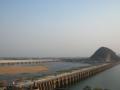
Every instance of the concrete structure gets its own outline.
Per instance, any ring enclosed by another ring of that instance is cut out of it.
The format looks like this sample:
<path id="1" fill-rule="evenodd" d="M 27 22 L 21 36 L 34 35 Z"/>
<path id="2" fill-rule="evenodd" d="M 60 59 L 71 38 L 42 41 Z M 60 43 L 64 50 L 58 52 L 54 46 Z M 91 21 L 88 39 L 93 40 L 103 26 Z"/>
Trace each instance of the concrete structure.
<path id="1" fill-rule="evenodd" d="M 59 60 L 55 59 L 56 60 L 49 59 L 46 59 L 42 60 L 0 60 L 0 65 L 8 65 L 21 64 L 37 64 L 47 62 L 55 62 Z"/>
<path id="2" fill-rule="evenodd" d="M 15 90 L 54 90 L 58 89 L 63 88 L 76 83 L 80 81 L 90 77 L 103 71 L 110 68 L 116 64 L 114 63 L 106 63 L 104 64 L 98 65 L 85 68 L 78 70 L 74 70 L 70 72 L 67 72 L 60 74 L 52 76 L 44 77 L 46 78 L 39 79 L 35 81 L 31 81 L 23 82 L 18 83 L 15 87 L 14 85 Z"/>

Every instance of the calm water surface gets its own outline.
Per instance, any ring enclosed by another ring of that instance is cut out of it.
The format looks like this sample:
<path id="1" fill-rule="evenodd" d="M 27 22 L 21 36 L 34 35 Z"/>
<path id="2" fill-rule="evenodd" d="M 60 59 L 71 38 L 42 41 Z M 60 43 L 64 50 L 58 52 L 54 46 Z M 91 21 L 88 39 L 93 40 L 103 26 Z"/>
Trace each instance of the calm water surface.
<path id="1" fill-rule="evenodd" d="M 106 88 L 110 90 L 120 90 L 120 65 L 116 66 L 99 74 L 97 74 L 97 75 L 83 81 L 81 81 L 81 82 L 69 87 L 70 88 L 64 89 L 67 90 L 82 90 L 84 86 L 85 87 L 87 85 L 94 87 L 97 87 Z"/>

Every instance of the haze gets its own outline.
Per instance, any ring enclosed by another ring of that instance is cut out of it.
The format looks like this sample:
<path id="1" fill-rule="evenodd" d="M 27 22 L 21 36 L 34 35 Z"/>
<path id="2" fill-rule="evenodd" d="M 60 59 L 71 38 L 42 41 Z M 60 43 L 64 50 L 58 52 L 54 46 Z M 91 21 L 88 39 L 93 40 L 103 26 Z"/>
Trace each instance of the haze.
<path id="1" fill-rule="evenodd" d="M 93 54 L 95 50 L 102 46 L 104 46 L 112 49 L 118 53 L 120 52 L 120 39 L 119 41 L 120 35 L 120 1 L 118 0 L 0 0 L 0 57 L 84 57 L 89 56 Z"/>

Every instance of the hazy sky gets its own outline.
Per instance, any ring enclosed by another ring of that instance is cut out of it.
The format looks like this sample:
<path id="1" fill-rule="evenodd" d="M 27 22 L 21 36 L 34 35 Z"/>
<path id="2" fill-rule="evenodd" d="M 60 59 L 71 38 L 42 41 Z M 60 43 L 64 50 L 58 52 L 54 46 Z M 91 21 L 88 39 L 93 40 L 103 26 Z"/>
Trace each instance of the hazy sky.
<path id="1" fill-rule="evenodd" d="M 105 46 L 110 48 L 114 50 L 115 52 L 120 53 L 120 0 L 0 0 L 0 55 L 1 57 L 6 56 L 15 56 L 19 57 L 24 56 L 32 56 L 47 57 L 52 56 L 59 57 L 63 57 L 90 56 L 97 49 L 102 46 Z"/>

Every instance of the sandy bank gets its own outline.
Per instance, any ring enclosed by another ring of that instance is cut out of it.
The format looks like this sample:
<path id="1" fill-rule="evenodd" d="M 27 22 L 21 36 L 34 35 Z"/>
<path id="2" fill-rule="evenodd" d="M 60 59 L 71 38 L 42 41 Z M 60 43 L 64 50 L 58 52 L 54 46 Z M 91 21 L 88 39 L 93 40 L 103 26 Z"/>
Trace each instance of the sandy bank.
<path id="1" fill-rule="evenodd" d="M 9 66 L 7 67 L 0 67 L 0 74 L 11 74 L 24 73 L 32 73 L 39 72 L 46 71 L 49 69 L 47 67 L 41 66 Z"/>

